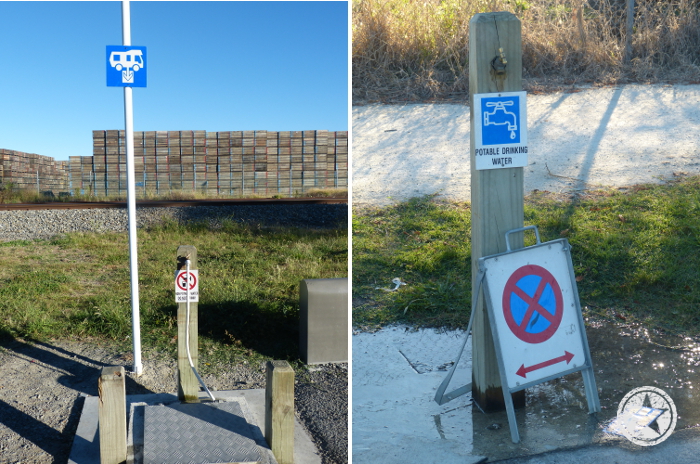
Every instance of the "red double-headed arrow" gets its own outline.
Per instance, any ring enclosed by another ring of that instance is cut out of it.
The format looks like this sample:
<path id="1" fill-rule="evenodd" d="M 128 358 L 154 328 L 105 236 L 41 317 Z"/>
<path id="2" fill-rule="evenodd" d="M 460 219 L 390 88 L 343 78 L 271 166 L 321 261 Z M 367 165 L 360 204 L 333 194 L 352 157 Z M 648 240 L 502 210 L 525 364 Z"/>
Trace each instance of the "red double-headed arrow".
<path id="1" fill-rule="evenodd" d="M 526 379 L 526 374 L 558 363 L 564 361 L 568 364 L 575 355 L 567 351 L 566 350 L 564 355 L 548 360 L 532 366 L 525 367 L 523 363 L 516 373 Z"/>

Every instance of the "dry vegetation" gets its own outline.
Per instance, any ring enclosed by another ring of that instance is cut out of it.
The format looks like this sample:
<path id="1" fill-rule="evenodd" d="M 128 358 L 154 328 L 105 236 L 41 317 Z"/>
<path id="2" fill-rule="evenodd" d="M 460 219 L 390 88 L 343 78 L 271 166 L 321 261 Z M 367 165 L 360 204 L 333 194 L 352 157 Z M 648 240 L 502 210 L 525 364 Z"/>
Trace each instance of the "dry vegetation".
<path id="1" fill-rule="evenodd" d="M 465 99 L 468 94 L 468 45 L 469 21 L 474 14 L 493 11 L 510 11 L 522 21 L 524 89 L 532 91 L 560 88 L 573 85 L 604 85 L 633 82 L 651 82 L 700 83 L 700 0 L 636 0 L 630 56 L 625 60 L 627 0 L 353 0 L 352 25 L 353 104 L 373 101 L 425 101 L 437 99 Z"/>
<path id="2" fill-rule="evenodd" d="M 21 203 L 44 203 L 57 201 L 64 202 L 119 201 L 123 202 L 127 201 L 126 193 L 118 195 L 98 196 L 88 193 L 81 194 L 77 189 L 70 195 L 60 195 L 56 198 L 52 193 L 48 195 L 38 192 L 34 189 L 18 189 L 11 183 L 0 183 L 0 204 Z M 154 201 L 158 200 L 175 201 L 222 199 L 239 199 L 243 197 L 227 195 L 213 195 L 205 193 L 181 190 L 173 190 L 168 192 L 158 193 L 152 191 L 144 192 L 137 192 L 136 199 Z M 271 197 L 276 199 L 289 198 L 348 198 L 348 188 L 310 188 L 303 192 L 295 192 L 292 196 L 279 194 Z M 244 198 L 270 198 L 268 197 L 249 195 Z"/>

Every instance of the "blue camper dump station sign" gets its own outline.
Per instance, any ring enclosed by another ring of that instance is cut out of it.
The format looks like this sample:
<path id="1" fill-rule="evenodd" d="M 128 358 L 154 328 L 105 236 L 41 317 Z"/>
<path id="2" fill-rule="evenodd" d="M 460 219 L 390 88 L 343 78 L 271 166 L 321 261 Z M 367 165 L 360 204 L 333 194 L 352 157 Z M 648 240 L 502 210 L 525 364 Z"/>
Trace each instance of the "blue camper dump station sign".
<path id="1" fill-rule="evenodd" d="M 482 94 L 475 94 L 473 104 L 474 112 L 475 148 L 474 152 L 476 169 L 480 170 L 519 167 L 527 166 L 527 155 L 528 151 L 527 140 L 526 91 Z"/>
<path id="2" fill-rule="evenodd" d="M 107 60 L 106 64 L 107 72 L 107 86 L 128 87 L 147 87 L 147 69 L 146 46 L 107 46 L 106 49 Z"/>

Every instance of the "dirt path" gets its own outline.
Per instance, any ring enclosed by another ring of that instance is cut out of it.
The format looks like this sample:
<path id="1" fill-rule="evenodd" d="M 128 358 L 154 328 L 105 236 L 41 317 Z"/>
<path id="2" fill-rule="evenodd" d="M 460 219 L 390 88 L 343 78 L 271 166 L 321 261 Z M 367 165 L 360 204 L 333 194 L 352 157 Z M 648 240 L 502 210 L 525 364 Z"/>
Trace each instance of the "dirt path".
<path id="1" fill-rule="evenodd" d="M 562 192 L 599 186 L 619 187 L 639 183 L 658 182 L 679 173 L 700 173 L 700 85 L 629 85 L 625 86 L 528 96 L 528 128 L 529 146 L 528 165 L 525 169 L 525 191 L 542 190 Z M 452 104 L 411 104 L 407 105 L 373 105 L 353 107 L 352 169 L 353 204 L 385 205 L 412 197 L 437 193 L 450 200 L 465 201 L 470 200 L 469 143 L 470 119 L 469 106 Z"/>

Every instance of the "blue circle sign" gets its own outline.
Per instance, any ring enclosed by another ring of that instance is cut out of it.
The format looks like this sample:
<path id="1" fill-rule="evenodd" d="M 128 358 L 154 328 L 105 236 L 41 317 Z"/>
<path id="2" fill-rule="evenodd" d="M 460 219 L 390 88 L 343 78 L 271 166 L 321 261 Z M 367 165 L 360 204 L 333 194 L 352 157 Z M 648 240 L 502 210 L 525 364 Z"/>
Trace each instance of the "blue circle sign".
<path id="1" fill-rule="evenodd" d="M 507 282 L 503 293 L 502 304 L 505 319 L 508 326 L 515 336 L 526 343 L 541 343 L 552 337 L 561 323 L 563 312 L 563 296 L 559 285 L 551 273 L 541 266 L 533 265 L 527 265 L 519 268 L 511 275 Z"/>

